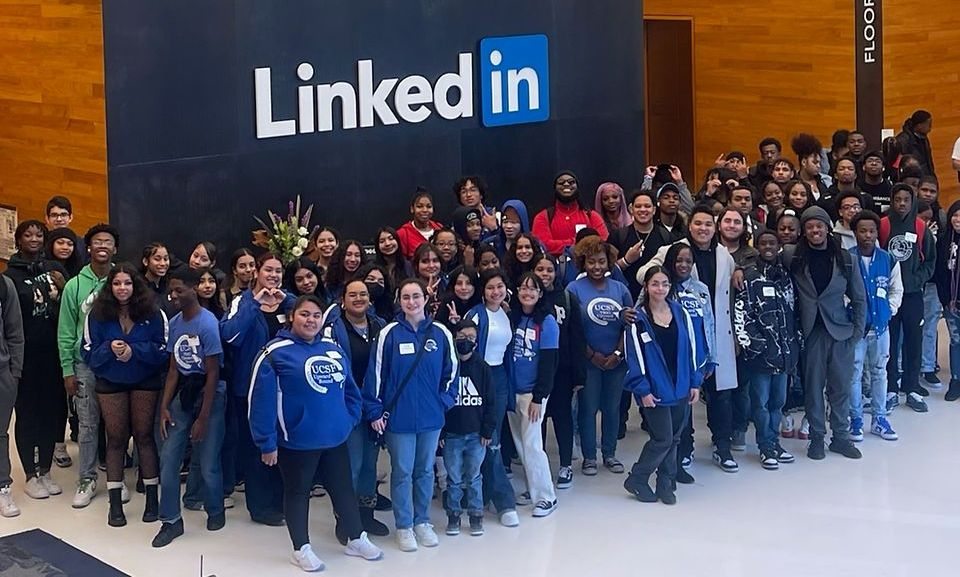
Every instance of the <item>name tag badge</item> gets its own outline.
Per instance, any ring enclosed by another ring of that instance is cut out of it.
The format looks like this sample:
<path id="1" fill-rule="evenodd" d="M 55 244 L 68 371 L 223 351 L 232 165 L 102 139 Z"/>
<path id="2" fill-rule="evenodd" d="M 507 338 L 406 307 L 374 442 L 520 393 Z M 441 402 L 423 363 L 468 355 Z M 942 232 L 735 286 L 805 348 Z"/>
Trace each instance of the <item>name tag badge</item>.
<path id="1" fill-rule="evenodd" d="M 774 287 L 770 287 L 768 286 L 763 288 L 763 296 L 768 297 L 775 297 L 776 295 L 776 291 Z"/>
<path id="2" fill-rule="evenodd" d="M 188 345 L 192 347 L 199 347 L 200 343 L 200 341 L 199 337 L 195 335 L 190 335 L 192 336 L 188 336 L 187 341 Z"/>
<path id="3" fill-rule="evenodd" d="M 878 288 L 877 291 L 877 297 L 882 298 L 886 298 L 887 296 L 887 291 L 883 288 Z"/>
<path id="4" fill-rule="evenodd" d="M 912 232 L 906 232 L 904 236 L 905 236 L 906 241 L 913 243 L 915 243 L 918 239 L 918 237 L 916 233 Z"/>
<path id="5" fill-rule="evenodd" d="M 286 324 L 287 322 L 287 317 L 283 314 L 278 314 L 276 318 L 277 318 L 277 321 L 281 324 Z"/>
<path id="6" fill-rule="evenodd" d="M 641 340 L 645 343 L 648 343 L 652 342 L 652 338 L 650 336 L 647 332 L 642 332 L 640 335 Z"/>
<path id="7" fill-rule="evenodd" d="M 410 343 L 401 343 L 399 347 L 399 351 L 401 355 L 407 355 L 415 353 L 415 348 L 414 344 Z"/>

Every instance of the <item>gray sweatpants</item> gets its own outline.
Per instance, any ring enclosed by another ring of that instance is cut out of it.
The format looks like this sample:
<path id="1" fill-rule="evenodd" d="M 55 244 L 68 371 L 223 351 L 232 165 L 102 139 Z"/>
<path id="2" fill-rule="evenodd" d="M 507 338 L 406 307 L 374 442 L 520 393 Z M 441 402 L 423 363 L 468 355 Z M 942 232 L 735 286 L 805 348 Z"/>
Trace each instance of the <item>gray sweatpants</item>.
<path id="1" fill-rule="evenodd" d="M 8 486 L 12 483 L 11 472 L 11 465 L 9 449 L 9 429 L 12 415 L 16 401 L 18 390 L 17 381 L 13 378 L 8 365 L 4 364 L 0 368 L 0 488 Z"/>
<path id="2" fill-rule="evenodd" d="M 811 439 L 823 440 L 826 435 L 825 394 L 830 406 L 830 423 L 833 439 L 837 441 L 848 441 L 850 433 L 849 413 L 850 409 L 850 387 L 854 366 L 854 356 L 856 339 L 852 338 L 845 341 L 836 341 L 822 325 L 818 323 L 806 338 L 804 356 L 804 379 L 806 416 L 809 422 Z"/>

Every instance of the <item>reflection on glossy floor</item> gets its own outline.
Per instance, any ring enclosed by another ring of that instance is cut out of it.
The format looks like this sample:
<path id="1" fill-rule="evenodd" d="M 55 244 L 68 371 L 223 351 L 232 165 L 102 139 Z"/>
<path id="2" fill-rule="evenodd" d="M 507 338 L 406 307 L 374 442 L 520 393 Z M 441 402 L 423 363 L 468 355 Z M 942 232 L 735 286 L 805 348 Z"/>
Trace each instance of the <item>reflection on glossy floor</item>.
<path id="1" fill-rule="evenodd" d="M 956 554 L 960 543 L 960 452 L 957 448 L 960 404 L 943 402 L 943 391 L 934 391 L 929 399 L 930 413 L 920 415 L 901 405 L 890 418 L 902 440 L 891 443 L 870 435 L 859 445 L 865 457 L 856 462 L 831 453 L 820 463 L 805 458 L 805 441 L 784 440 L 783 445 L 798 456 L 796 463 L 772 472 L 761 469 L 751 440 L 746 453 L 735 453 L 742 470 L 737 474 L 724 473 L 710 462 L 703 405 L 697 405 L 697 459 L 691 471 L 698 482 L 678 489 L 678 505 L 640 504 L 620 487 L 624 477 L 601 470 L 597 477 L 585 478 L 576 471 L 573 489 L 559 492 L 559 510 L 546 519 L 532 519 L 529 508 L 521 508 L 521 527 L 505 529 L 488 513 L 484 537 L 441 537 L 439 548 L 401 554 L 391 536 L 376 540 L 387 551 L 385 560 L 372 563 L 344 556 L 333 536 L 328 498 L 313 499 L 311 534 L 316 552 L 327 563 L 326 575 L 455 575 L 459 577 L 645 575 L 733 577 L 782 575 L 811 576 L 957 576 L 960 572 Z M 253 525 L 245 513 L 240 494 L 237 508 L 228 511 L 227 528 L 217 533 L 206 533 L 204 513 L 185 511 L 186 534 L 161 551 L 149 546 L 160 524 L 141 524 L 143 498 L 137 494 L 126 508 L 129 526 L 117 530 L 106 525 L 107 497 L 103 486 L 88 509 L 70 509 L 76 466 L 52 472 L 66 493 L 38 502 L 25 497 L 19 464 L 14 460 L 14 495 L 23 512 L 17 519 L 0 519 L 0 535 L 38 527 L 137 577 L 198 576 L 200 556 L 204 556 L 204 576 L 294 575 L 303 574 L 287 562 L 291 547 L 285 529 Z M 629 467 L 646 437 L 634 414 L 626 441 L 622 441 L 617 455 Z M 442 530 L 445 516 L 435 502 L 432 520 Z M 379 518 L 392 527 L 392 514 L 380 512 Z M 515 483 L 519 489 L 523 473 L 515 466 Z M 943 337 L 941 363 L 947 367 Z"/>

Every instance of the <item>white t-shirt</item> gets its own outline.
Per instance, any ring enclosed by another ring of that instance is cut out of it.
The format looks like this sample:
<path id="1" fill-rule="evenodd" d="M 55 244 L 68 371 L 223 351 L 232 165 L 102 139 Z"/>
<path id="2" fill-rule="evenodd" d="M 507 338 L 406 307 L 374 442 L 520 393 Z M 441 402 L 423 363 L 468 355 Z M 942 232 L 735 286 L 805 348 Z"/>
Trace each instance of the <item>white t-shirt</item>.
<path id="1" fill-rule="evenodd" d="M 960 139 L 959 137 L 955 143 L 952 154 L 952 159 L 958 161 L 960 161 Z"/>
<path id="2" fill-rule="evenodd" d="M 435 232 L 435 230 L 431 227 L 425 230 L 414 227 L 424 238 L 428 243 L 432 238 Z"/>
<path id="3" fill-rule="evenodd" d="M 498 366 L 503 364 L 506 350 L 511 341 L 513 334 L 508 316 L 501 307 L 496 312 L 492 312 L 488 309 L 483 309 L 486 311 L 488 320 L 488 331 L 484 359 L 489 366 Z"/>

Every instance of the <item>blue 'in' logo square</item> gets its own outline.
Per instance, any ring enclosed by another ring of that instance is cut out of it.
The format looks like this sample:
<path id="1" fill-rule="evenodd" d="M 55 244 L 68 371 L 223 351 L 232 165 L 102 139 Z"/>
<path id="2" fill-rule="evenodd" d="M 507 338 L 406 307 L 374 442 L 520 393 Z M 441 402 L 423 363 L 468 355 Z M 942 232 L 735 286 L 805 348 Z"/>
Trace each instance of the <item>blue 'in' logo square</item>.
<path id="1" fill-rule="evenodd" d="M 550 116 L 549 95 L 549 71 L 548 40 L 545 35 L 524 35 L 526 36 L 494 37 L 482 39 L 480 43 L 480 73 L 482 120 L 484 126 L 489 127 L 546 121 Z"/>

